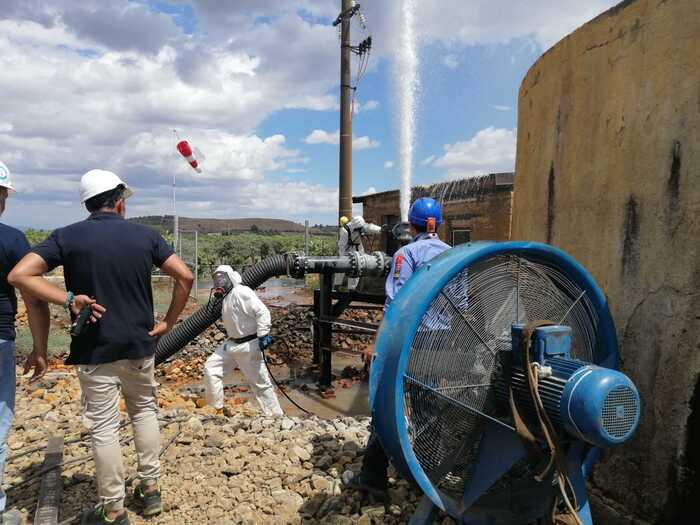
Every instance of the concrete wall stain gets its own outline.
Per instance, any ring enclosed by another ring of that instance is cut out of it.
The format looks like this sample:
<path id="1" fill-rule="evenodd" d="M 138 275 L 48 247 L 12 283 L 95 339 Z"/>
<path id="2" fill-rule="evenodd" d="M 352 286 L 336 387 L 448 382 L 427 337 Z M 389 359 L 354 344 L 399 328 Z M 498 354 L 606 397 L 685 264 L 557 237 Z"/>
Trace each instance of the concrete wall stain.
<path id="1" fill-rule="evenodd" d="M 553 239 L 553 229 L 555 217 L 555 176 L 553 163 L 551 163 L 548 179 L 547 215 L 547 243 L 551 244 Z"/>
<path id="2" fill-rule="evenodd" d="M 668 227 L 672 236 L 678 224 L 681 215 L 679 203 L 680 197 L 680 182 L 682 162 L 681 151 L 681 143 L 678 141 L 674 141 L 672 151 L 672 159 L 669 176 L 667 182 L 666 194 L 668 199 L 667 206 Z"/>
<path id="3" fill-rule="evenodd" d="M 638 240 L 640 227 L 639 220 L 638 203 L 632 194 L 625 205 L 625 217 L 623 227 L 622 275 L 637 273 L 639 258 L 639 251 Z"/>

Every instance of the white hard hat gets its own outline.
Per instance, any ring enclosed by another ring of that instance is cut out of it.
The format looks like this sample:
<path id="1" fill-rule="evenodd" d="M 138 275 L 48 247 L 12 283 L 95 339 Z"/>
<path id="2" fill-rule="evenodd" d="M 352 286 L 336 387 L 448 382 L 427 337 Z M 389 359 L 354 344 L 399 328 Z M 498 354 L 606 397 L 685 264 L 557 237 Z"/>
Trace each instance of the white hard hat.
<path id="1" fill-rule="evenodd" d="M 9 170 L 5 164 L 0 160 L 0 187 L 4 187 L 13 192 L 15 189 L 12 183 Z"/>
<path id="2" fill-rule="evenodd" d="M 124 194 L 124 199 L 129 197 L 134 194 L 128 187 L 126 183 L 119 178 L 115 173 L 109 171 L 98 169 L 94 169 L 87 172 L 82 176 L 80 184 L 80 193 L 81 203 L 85 203 L 88 199 L 105 192 L 115 189 L 118 185 L 123 185 L 126 190 Z"/>

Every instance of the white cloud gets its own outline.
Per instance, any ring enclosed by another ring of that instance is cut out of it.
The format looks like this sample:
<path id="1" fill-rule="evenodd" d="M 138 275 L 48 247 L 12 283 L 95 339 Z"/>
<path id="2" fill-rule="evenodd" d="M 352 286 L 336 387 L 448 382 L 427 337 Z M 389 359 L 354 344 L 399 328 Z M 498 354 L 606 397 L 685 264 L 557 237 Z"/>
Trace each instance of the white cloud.
<path id="1" fill-rule="evenodd" d="M 318 129 L 314 129 L 304 140 L 305 143 L 310 144 L 322 144 L 339 145 L 339 131 L 331 132 Z M 367 136 L 363 136 L 359 137 L 353 136 L 353 149 L 361 150 L 368 149 L 372 149 L 380 146 L 380 142 L 372 139 Z"/>
<path id="2" fill-rule="evenodd" d="M 514 109 L 510 106 L 504 105 L 491 105 L 490 107 L 498 111 L 504 112 L 508 112 L 513 110 Z"/>
<path id="3" fill-rule="evenodd" d="M 434 155 L 430 155 L 430 156 L 421 161 L 420 164 L 425 166 L 428 165 L 429 165 L 435 160 L 436 156 Z"/>
<path id="4" fill-rule="evenodd" d="M 304 142 L 308 144 L 326 144 L 337 145 L 339 142 L 339 130 L 333 133 L 318 129 L 314 129 L 306 138 L 305 136 Z"/>
<path id="5" fill-rule="evenodd" d="M 361 105 L 361 110 L 364 111 L 371 111 L 376 109 L 379 108 L 380 104 L 377 100 L 368 100 L 368 101 Z"/>
<path id="6" fill-rule="evenodd" d="M 448 177 L 452 179 L 479 175 L 492 172 L 509 171 L 514 170 L 516 143 L 516 130 L 488 127 L 477 132 L 470 140 L 444 145 L 444 155 L 434 161 L 434 166 L 446 169 Z"/>
<path id="7" fill-rule="evenodd" d="M 557 0 L 531 0 L 526 2 L 509 0 L 425 0 L 416 3 L 417 30 L 423 42 L 442 42 L 454 49 L 464 46 L 484 45 L 506 43 L 517 38 L 530 39 L 544 50 L 584 23 L 617 4 L 620 0 Z M 382 35 L 383 39 L 376 39 L 375 51 L 380 54 L 393 55 L 400 29 L 396 23 L 398 10 L 402 8 L 404 2 L 364 2 L 361 8 L 366 14 L 374 34 Z"/>
<path id="8" fill-rule="evenodd" d="M 331 91 L 338 81 L 334 30 L 327 24 L 307 21 L 297 14 L 298 6 L 288 9 L 271 2 L 265 9 L 276 18 L 262 24 L 253 13 L 240 10 L 243 1 L 224 6 L 235 15 L 226 31 L 217 36 L 214 31 L 186 35 L 172 23 L 171 16 L 148 11 L 143 5 L 120 0 L 106 4 L 96 0 L 85 0 L 78 3 L 61 0 L 5 0 L 0 18 L 0 156 L 11 168 L 20 191 L 5 217 L 17 224 L 57 225 L 84 214 L 76 200 L 76 183 L 83 171 L 97 166 L 116 170 L 140 191 L 129 207 L 152 213 L 168 213 L 170 179 L 174 171 L 187 196 L 197 195 L 198 208 L 221 209 L 226 217 L 239 213 L 221 187 L 229 185 L 280 194 L 265 176 L 270 173 L 298 172 L 308 160 L 286 144 L 284 135 L 257 136 L 255 127 L 272 113 L 288 107 L 325 111 L 335 109 L 338 99 Z M 174 151 L 173 127 L 206 154 L 203 175 L 196 175 Z M 320 13 L 324 8 L 319 0 L 300 0 L 309 12 Z M 335 189 L 309 185 L 310 191 L 327 196 Z M 359 147 L 375 146 L 375 142 L 361 136 Z M 198 17 L 197 29 L 208 23 L 205 16 Z M 45 213 L 58 206 L 58 213 Z M 195 9 L 206 9 L 197 1 Z"/>
<path id="9" fill-rule="evenodd" d="M 360 137 L 353 137 L 352 146 L 353 144 L 353 149 L 362 150 L 367 149 L 371 149 L 379 147 L 381 143 L 378 141 L 374 140 L 367 136 L 362 136 Z"/>
<path id="10" fill-rule="evenodd" d="M 456 69 L 459 65 L 459 60 L 457 56 L 453 54 L 447 54 L 443 59 L 443 64 L 447 67 L 451 69 Z"/>
<path id="11" fill-rule="evenodd" d="M 390 169 L 394 168 L 395 164 L 396 163 L 392 160 L 387 160 L 389 161 L 385 161 L 384 166 L 385 169 Z"/>

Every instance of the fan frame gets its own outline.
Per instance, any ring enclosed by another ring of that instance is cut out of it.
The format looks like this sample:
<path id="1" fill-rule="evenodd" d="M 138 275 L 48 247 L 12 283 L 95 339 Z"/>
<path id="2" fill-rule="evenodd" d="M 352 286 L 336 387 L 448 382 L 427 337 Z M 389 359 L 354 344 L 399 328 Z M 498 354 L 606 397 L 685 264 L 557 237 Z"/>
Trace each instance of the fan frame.
<path id="1" fill-rule="evenodd" d="M 598 317 L 597 341 L 593 358 L 595 364 L 612 369 L 619 369 L 619 355 L 615 327 L 604 295 L 589 272 L 577 261 L 560 249 L 541 243 L 512 241 L 508 242 L 473 242 L 450 249 L 423 265 L 400 290 L 386 312 L 378 333 L 370 378 L 370 402 L 374 426 L 387 453 L 401 472 L 416 481 L 424 493 L 436 506 L 454 516 L 462 516 L 467 510 L 433 486 L 417 459 L 409 442 L 404 413 L 404 392 L 403 383 L 412 344 L 423 316 L 445 285 L 458 273 L 467 267 L 489 258 L 505 255 L 518 255 L 537 260 L 555 267 L 585 291 Z M 594 449 L 581 459 L 583 469 L 587 472 L 599 453 Z"/>

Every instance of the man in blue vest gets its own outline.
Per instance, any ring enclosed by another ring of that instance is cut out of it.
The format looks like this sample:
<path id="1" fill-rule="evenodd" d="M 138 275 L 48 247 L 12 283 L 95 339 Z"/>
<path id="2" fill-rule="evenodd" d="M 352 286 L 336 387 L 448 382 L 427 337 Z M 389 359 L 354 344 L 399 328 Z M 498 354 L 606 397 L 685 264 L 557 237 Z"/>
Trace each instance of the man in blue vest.
<path id="1" fill-rule="evenodd" d="M 412 205 L 409 211 L 410 232 L 412 241 L 398 250 L 393 257 L 391 271 L 387 278 L 385 288 L 386 298 L 384 310 L 389 306 L 400 289 L 419 268 L 436 256 L 451 247 L 438 238 L 437 229 L 443 220 L 439 203 L 431 198 L 424 197 L 416 200 Z M 387 493 L 387 472 L 389 460 L 373 428 L 364 455 L 361 472 L 350 481 L 349 487 L 386 499 Z M 364 355 L 366 360 L 371 360 L 373 349 Z"/>

